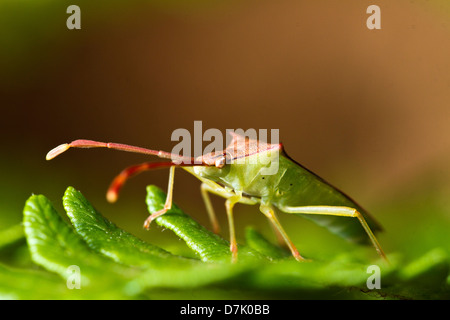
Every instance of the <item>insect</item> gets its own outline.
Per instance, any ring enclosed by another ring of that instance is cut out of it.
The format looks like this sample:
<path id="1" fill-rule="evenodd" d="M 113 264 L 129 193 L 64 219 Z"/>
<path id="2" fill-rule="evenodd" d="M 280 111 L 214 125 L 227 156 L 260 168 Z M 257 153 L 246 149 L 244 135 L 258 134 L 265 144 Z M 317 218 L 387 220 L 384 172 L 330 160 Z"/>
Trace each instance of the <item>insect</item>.
<path id="1" fill-rule="evenodd" d="M 70 148 L 94 148 L 99 147 L 157 156 L 167 160 L 162 162 L 147 162 L 125 168 L 112 182 L 107 193 L 108 202 L 116 202 L 120 191 L 127 179 L 144 171 L 162 168 L 169 168 L 169 179 L 167 197 L 163 209 L 153 213 L 145 220 L 144 227 L 148 229 L 152 221 L 171 209 L 175 168 L 180 167 L 197 177 L 201 182 L 201 192 L 214 232 L 219 233 L 219 225 L 209 197 L 210 192 L 226 199 L 225 204 L 229 226 L 231 258 L 233 262 L 237 261 L 237 246 L 233 216 L 233 208 L 235 204 L 258 205 L 260 210 L 269 220 L 297 261 L 305 261 L 287 234 L 277 218 L 276 209 L 285 213 L 298 215 L 311 219 L 341 237 L 359 244 L 372 244 L 380 256 L 386 260 L 386 256 L 374 234 L 382 229 L 372 216 L 348 196 L 289 157 L 285 152 L 282 144 L 269 144 L 231 132 L 232 140 L 224 151 L 205 154 L 196 158 L 186 157 L 163 151 L 159 151 L 117 143 L 107 143 L 88 140 L 76 140 L 68 144 L 63 144 L 51 150 L 47 155 L 46 160 L 52 159 Z M 267 175 L 267 169 L 276 163 L 277 170 Z M 263 164 L 259 159 L 267 157 Z"/>

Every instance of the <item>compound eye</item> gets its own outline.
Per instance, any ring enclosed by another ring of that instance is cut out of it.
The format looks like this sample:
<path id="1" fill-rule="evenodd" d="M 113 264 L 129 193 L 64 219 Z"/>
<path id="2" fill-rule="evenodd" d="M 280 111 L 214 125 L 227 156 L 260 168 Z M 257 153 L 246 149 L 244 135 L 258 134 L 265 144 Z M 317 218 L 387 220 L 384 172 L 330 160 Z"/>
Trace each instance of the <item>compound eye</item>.
<path id="1" fill-rule="evenodd" d="M 215 166 L 218 168 L 223 168 L 226 162 L 226 157 L 224 156 L 222 156 L 218 158 L 215 162 Z"/>

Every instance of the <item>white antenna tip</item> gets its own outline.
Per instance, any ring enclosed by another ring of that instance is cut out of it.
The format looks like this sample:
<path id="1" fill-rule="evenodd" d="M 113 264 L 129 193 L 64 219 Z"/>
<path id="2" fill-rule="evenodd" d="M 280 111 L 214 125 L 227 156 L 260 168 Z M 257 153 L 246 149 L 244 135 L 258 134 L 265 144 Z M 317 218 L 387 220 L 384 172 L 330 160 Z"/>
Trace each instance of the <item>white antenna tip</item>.
<path id="1" fill-rule="evenodd" d="M 60 145 L 48 152 L 46 156 L 46 160 L 50 160 L 54 158 L 60 154 L 64 152 L 71 147 L 70 146 L 69 144 L 62 144 Z"/>
<path id="2" fill-rule="evenodd" d="M 116 192 L 112 190 L 108 190 L 106 197 L 108 202 L 113 203 L 117 202 L 118 196 L 117 192 Z"/>

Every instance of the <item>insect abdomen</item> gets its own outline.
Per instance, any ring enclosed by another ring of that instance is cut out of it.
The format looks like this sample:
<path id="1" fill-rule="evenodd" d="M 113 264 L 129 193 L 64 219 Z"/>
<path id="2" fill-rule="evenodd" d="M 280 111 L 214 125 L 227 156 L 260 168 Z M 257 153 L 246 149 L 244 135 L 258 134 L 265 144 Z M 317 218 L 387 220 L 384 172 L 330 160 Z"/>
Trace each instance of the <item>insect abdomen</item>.
<path id="1" fill-rule="evenodd" d="M 348 196 L 324 180 L 286 156 L 287 157 L 280 157 L 280 167 L 286 168 L 286 172 L 277 187 L 279 196 L 274 199 L 274 204 L 279 207 L 287 206 L 291 207 L 310 206 L 341 206 L 353 208 L 361 213 L 374 233 L 378 231 L 382 230 L 381 226 L 358 204 Z M 320 225 L 325 227 L 331 232 L 353 242 L 364 244 L 369 244 L 370 240 L 360 222 L 354 218 L 326 215 L 298 214 L 315 222 Z"/>

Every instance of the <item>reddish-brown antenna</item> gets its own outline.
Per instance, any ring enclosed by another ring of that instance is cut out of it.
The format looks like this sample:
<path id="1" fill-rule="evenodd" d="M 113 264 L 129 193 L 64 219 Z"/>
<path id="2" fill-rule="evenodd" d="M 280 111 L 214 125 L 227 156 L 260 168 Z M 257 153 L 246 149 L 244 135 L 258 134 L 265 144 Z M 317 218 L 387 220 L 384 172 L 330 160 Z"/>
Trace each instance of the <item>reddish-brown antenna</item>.
<path id="1" fill-rule="evenodd" d="M 179 162 L 185 164 L 194 164 L 195 158 L 190 157 L 186 157 L 163 151 L 158 151 L 124 144 L 114 143 L 108 142 L 108 143 L 89 140 L 76 140 L 72 142 L 60 145 L 48 152 L 46 156 L 46 160 L 50 160 L 54 158 L 64 152 L 70 148 L 106 148 L 123 151 L 143 154 L 152 155 L 165 159 L 169 159 L 173 162 Z"/>
<path id="2" fill-rule="evenodd" d="M 122 187 L 129 178 L 142 172 L 155 169 L 166 168 L 173 166 L 179 166 L 181 167 L 201 165 L 208 165 L 202 160 L 202 164 L 195 163 L 195 158 L 191 157 L 186 157 L 163 151 L 159 151 L 118 143 L 108 143 L 82 139 L 73 141 L 73 142 L 60 145 L 48 152 L 46 156 L 46 160 L 50 160 L 56 157 L 71 148 L 106 148 L 123 151 L 156 156 L 164 159 L 168 159 L 171 161 L 163 162 L 147 162 L 142 164 L 131 166 L 123 170 L 112 182 L 107 192 L 107 200 L 110 202 L 115 202 Z"/>

